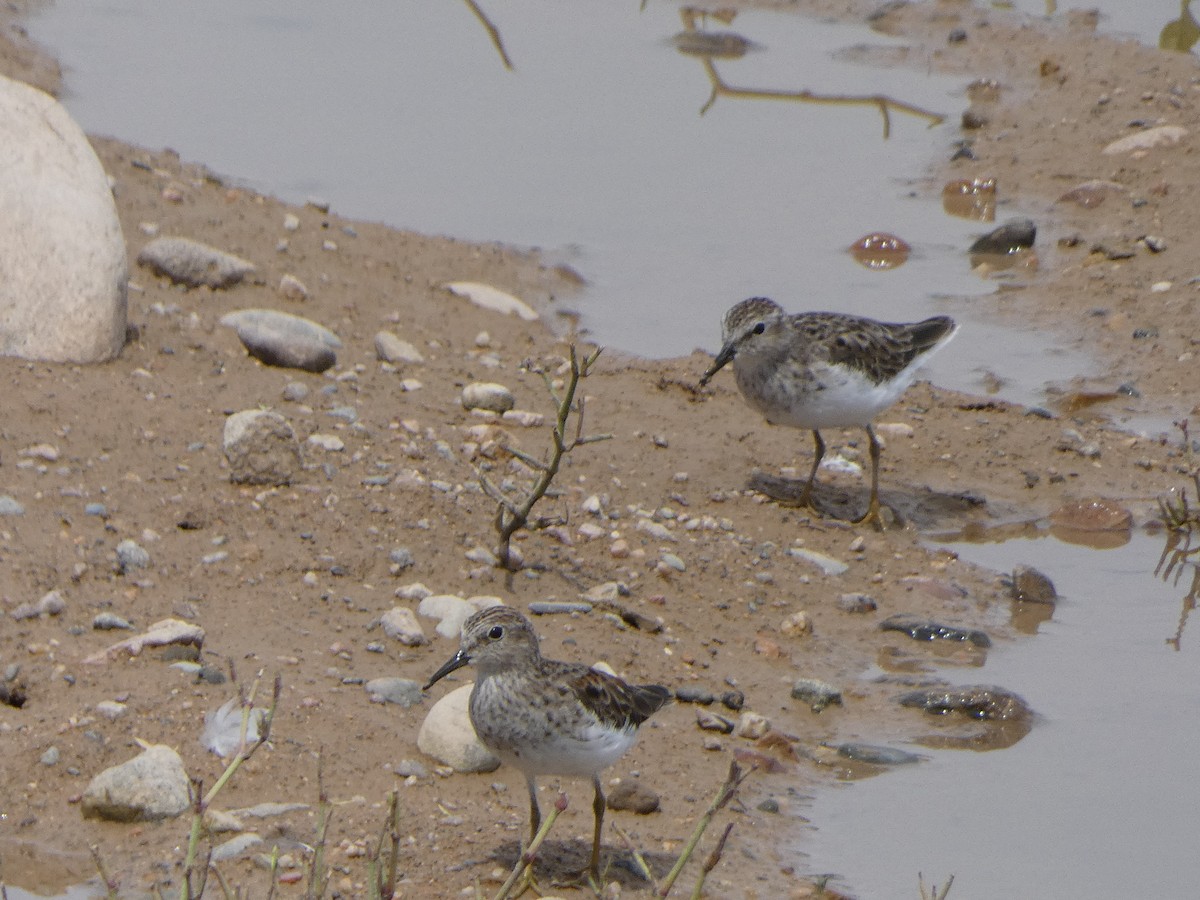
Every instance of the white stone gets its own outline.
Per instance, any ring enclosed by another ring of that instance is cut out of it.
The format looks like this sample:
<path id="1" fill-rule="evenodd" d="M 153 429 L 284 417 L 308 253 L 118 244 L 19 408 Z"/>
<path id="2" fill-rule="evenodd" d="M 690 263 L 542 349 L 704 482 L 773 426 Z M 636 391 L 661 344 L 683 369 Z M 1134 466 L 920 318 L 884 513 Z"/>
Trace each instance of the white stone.
<path id="1" fill-rule="evenodd" d="M 462 391 L 461 402 L 465 409 L 480 409 L 499 413 L 503 413 L 513 409 L 515 402 L 514 396 L 508 388 L 501 384 L 485 382 L 475 382 L 465 386 Z"/>
<path id="2" fill-rule="evenodd" d="M 107 176 L 82 130 L 55 99 L 35 88 L 0 76 L 0 239 L 0 355 L 65 362 L 99 362 L 116 356 L 125 343 L 128 275 L 125 244 Z"/>
<path id="3" fill-rule="evenodd" d="M 190 808 L 188 776 L 176 751 L 165 745 L 147 745 L 140 755 L 122 764 L 102 771 L 92 779 L 83 795 L 82 806 L 84 816 L 127 822 L 167 818 L 177 816 Z"/>
<path id="4" fill-rule="evenodd" d="M 1168 147 L 1178 145 L 1189 132 L 1186 128 L 1176 125 L 1164 125 L 1133 133 L 1114 141 L 1105 147 L 1102 152 L 1107 155 L 1115 155 L 1137 151 L 1144 151 L 1159 147 Z"/>
<path id="5" fill-rule="evenodd" d="M 375 336 L 374 340 L 376 353 L 379 359 L 396 365 L 401 364 L 419 364 L 424 362 L 424 357 L 414 345 L 390 332 L 380 331 Z"/>
<path id="6" fill-rule="evenodd" d="M 466 684 L 448 693 L 433 705 L 422 724 L 418 734 L 417 743 L 421 752 L 460 772 L 491 772 L 500 766 L 500 759 L 479 741 L 469 718 L 469 697 L 474 685 Z"/>
<path id="7" fill-rule="evenodd" d="M 427 639 L 420 624 L 412 610 L 406 607 L 394 607 L 381 616 L 380 623 L 386 635 L 406 646 L 418 646 L 426 643 Z"/>
<path id="8" fill-rule="evenodd" d="M 254 264 L 246 260 L 190 238 L 168 237 L 159 237 L 144 246 L 137 256 L 138 264 L 168 278 L 174 283 L 194 287 L 206 286 L 213 289 L 227 288 L 239 283 L 245 276 L 255 270 Z"/>
<path id="9" fill-rule="evenodd" d="M 306 440 L 306 444 L 311 447 L 329 452 L 339 452 L 345 449 L 345 443 L 341 438 L 335 435 L 318 433 L 313 433 Z"/>
<path id="10" fill-rule="evenodd" d="M 544 424 L 545 418 L 544 414 L 530 411 L 511 409 L 503 412 L 501 417 L 502 421 L 524 427 L 538 427 Z"/>
<path id="11" fill-rule="evenodd" d="M 279 293 L 286 299 L 293 301 L 302 301 L 307 299 L 309 295 L 306 285 L 301 280 L 290 274 L 284 274 L 281 278 L 279 286 Z"/>
<path id="12" fill-rule="evenodd" d="M 538 313 L 521 300 L 512 295 L 486 284 L 471 282 L 451 282 L 443 286 L 453 294 L 466 298 L 479 307 L 505 314 L 515 314 L 525 321 L 534 321 L 539 318 Z"/>

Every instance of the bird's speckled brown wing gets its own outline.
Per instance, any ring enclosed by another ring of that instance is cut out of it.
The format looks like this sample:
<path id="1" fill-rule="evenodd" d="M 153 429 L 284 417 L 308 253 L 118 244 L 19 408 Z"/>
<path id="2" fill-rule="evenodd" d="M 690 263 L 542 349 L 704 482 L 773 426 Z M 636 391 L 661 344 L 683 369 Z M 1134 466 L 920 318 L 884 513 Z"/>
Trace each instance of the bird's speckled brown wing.
<path id="1" fill-rule="evenodd" d="M 568 686 L 580 703 L 602 723 L 620 728 L 637 727 L 671 700 L 671 691 L 660 685 L 631 685 L 618 678 L 582 665 L 548 660 L 544 660 L 545 672 Z"/>
<path id="2" fill-rule="evenodd" d="M 891 379 L 920 356 L 934 347 L 955 328 L 953 320 L 944 315 L 909 324 L 885 323 L 866 318 L 832 313 L 803 313 L 792 317 L 791 326 L 801 332 L 809 343 L 810 354 L 814 357 L 824 357 L 828 362 L 852 367 L 877 383 Z"/>

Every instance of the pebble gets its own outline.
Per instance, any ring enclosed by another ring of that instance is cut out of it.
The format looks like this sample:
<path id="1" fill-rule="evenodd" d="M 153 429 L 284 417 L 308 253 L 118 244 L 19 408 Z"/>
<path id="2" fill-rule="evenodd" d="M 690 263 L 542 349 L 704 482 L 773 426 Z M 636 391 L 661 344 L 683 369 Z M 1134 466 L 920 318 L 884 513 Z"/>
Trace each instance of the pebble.
<path id="1" fill-rule="evenodd" d="M 99 631 L 133 630 L 133 626 L 115 613 L 111 612 L 102 612 L 96 614 L 95 618 L 91 620 L 92 629 Z"/>
<path id="2" fill-rule="evenodd" d="M 702 730 L 715 731 L 724 734 L 729 734 L 733 732 L 735 725 L 731 720 L 712 712 L 700 708 L 697 712 L 697 724 Z"/>
<path id="3" fill-rule="evenodd" d="M 60 760 L 60 752 L 56 746 L 51 746 L 41 754 L 39 760 L 41 764 L 49 767 L 57 764 Z"/>
<path id="4" fill-rule="evenodd" d="M 0 495 L 0 516 L 19 516 L 24 515 L 25 509 L 19 502 L 9 495 Z"/>
<path id="5" fill-rule="evenodd" d="M 461 402 L 464 409 L 481 409 L 498 413 L 502 413 L 512 409 L 515 404 L 515 397 L 509 389 L 501 384 L 486 382 L 475 382 L 464 386 L 461 395 Z"/>
<path id="6" fill-rule="evenodd" d="M 231 838 L 212 848 L 211 857 L 212 862 L 226 861 L 231 860 L 243 855 L 248 851 L 263 844 L 263 839 L 255 833 L 244 833 Z"/>
<path id="7" fill-rule="evenodd" d="M 540 413 L 522 410 L 510 409 L 503 412 L 501 416 L 502 421 L 522 427 L 539 427 L 543 425 L 545 421 L 545 416 Z"/>
<path id="8" fill-rule="evenodd" d="M 149 567 L 151 560 L 149 553 L 137 543 L 130 539 L 124 539 L 116 546 L 116 555 L 119 568 L 122 572 Z"/>
<path id="9" fill-rule="evenodd" d="M 890 747 L 851 742 L 847 742 L 834 747 L 839 755 L 850 760 L 877 765 L 900 765 L 916 763 L 922 760 L 922 756 L 910 752 Z"/>
<path id="10" fill-rule="evenodd" d="M 345 450 L 345 443 L 341 438 L 335 435 L 318 433 L 310 434 L 306 440 L 306 444 L 311 447 L 328 452 L 339 452 Z"/>
<path id="11" fill-rule="evenodd" d="M 734 690 L 723 693 L 720 698 L 722 705 L 733 711 L 739 711 L 743 708 L 745 701 L 745 697 L 742 691 L 738 690 Z"/>
<path id="12" fill-rule="evenodd" d="M 24 603 L 14 608 L 10 613 L 11 617 L 18 620 L 49 616 L 57 616 L 66 610 L 66 602 L 58 591 L 51 591 L 46 594 L 35 603 Z"/>
<path id="13" fill-rule="evenodd" d="M 121 717 L 125 713 L 127 708 L 126 704 L 111 700 L 105 700 L 97 703 L 94 708 L 98 714 L 108 719 L 113 720 Z"/>
<path id="14" fill-rule="evenodd" d="M 387 636 L 406 646 L 419 646 L 426 643 L 427 639 L 422 628 L 413 611 L 406 607 L 397 606 L 384 613 L 379 622 Z"/>
<path id="15" fill-rule="evenodd" d="M 85 505 L 84 511 L 85 515 L 103 518 L 107 518 L 108 514 L 107 508 L 105 504 L 97 502 L 91 502 Z"/>
<path id="16" fill-rule="evenodd" d="M 390 332 L 380 331 L 375 335 L 374 344 L 377 357 L 381 360 L 396 365 L 425 363 L 424 357 L 414 345 Z"/>
<path id="17" fill-rule="evenodd" d="M 969 248 L 970 254 L 1000 254 L 1005 255 L 1034 246 L 1036 238 L 1036 224 L 1028 218 L 1015 218 L 980 237 Z"/>
<path id="18" fill-rule="evenodd" d="M 812 564 L 821 570 L 826 576 L 838 576 L 846 572 L 850 568 L 847 564 L 828 555 L 805 548 L 793 547 L 786 551 L 788 555 L 796 559 Z"/>
<path id="19" fill-rule="evenodd" d="M 398 588 L 395 592 L 395 596 L 401 599 L 411 600 L 419 602 L 432 595 L 432 591 L 422 583 L 416 582 Z"/>
<path id="20" fill-rule="evenodd" d="M 42 460 L 48 462 L 56 462 L 59 458 L 59 452 L 57 448 L 50 444 L 43 443 L 30 446 L 19 451 L 18 455 L 22 457 Z"/>
<path id="21" fill-rule="evenodd" d="M 671 530 L 661 523 L 655 522 L 649 519 L 638 519 L 635 528 L 638 532 L 643 532 L 658 540 L 674 542 L 677 540 Z"/>
<path id="22" fill-rule="evenodd" d="M 710 691 L 701 687 L 692 685 L 685 685 L 676 689 L 675 694 L 675 698 L 677 702 L 688 703 L 694 703 L 700 705 L 711 705 L 715 700 L 714 694 Z"/>
<path id="23" fill-rule="evenodd" d="M 844 612 L 855 614 L 862 614 L 872 612 L 877 609 L 877 602 L 867 594 L 859 593 L 842 593 L 836 602 L 837 608 Z"/>
<path id="24" fill-rule="evenodd" d="M 336 350 L 341 347 L 341 341 L 334 333 L 320 325 L 302 317 L 267 309 L 245 309 L 226 314 L 218 321 L 221 325 L 233 327 L 249 353 L 267 365 L 305 370 L 318 373 L 326 371 L 336 363 Z"/>
<path id="25" fill-rule="evenodd" d="M 790 615 L 784 619 L 780 626 L 780 632 L 787 636 L 801 636 L 813 633 L 812 624 L 807 613 L 803 611 L 799 611 Z"/>
<path id="26" fill-rule="evenodd" d="M 931 714 L 940 715 L 956 712 L 973 719 L 995 721 L 1026 721 L 1032 714 L 1030 707 L 1020 696 L 1003 688 L 985 685 L 975 685 L 953 688 L 938 688 L 908 692 L 899 698 L 901 706 L 919 708 Z"/>
<path id="27" fill-rule="evenodd" d="M 279 486 L 290 484 L 303 468 L 303 460 L 300 445 L 291 426 L 283 416 L 271 410 L 247 409 L 233 414 L 226 419 L 223 434 L 223 451 L 230 467 L 230 480 L 236 484 L 245 484 Z"/>
<path id="28" fill-rule="evenodd" d="M 814 678 L 803 678 L 794 682 L 791 691 L 791 697 L 807 704 L 813 713 L 818 713 L 831 705 L 843 706 L 842 692 L 829 683 Z"/>
<path id="29" fill-rule="evenodd" d="M 307 287 L 301 280 L 290 274 L 284 274 L 281 278 L 278 290 L 280 294 L 284 299 L 296 302 L 307 300 L 309 295 Z"/>
<path id="30" fill-rule="evenodd" d="M 304 400 L 309 396 L 310 389 L 305 383 L 292 381 L 287 383 L 283 388 L 282 395 L 284 399 L 293 402 L 300 402 Z"/>
<path id="31" fill-rule="evenodd" d="M 672 553 L 663 553 L 661 557 L 661 563 L 671 569 L 680 572 L 686 571 L 686 566 L 682 559 Z"/>
<path id="32" fill-rule="evenodd" d="M 283 228 L 287 231 L 293 232 L 298 230 L 300 227 L 300 220 L 298 216 L 293 213 L 287 213 L 284 218 L 283 223 Z"/>
<path id="33" fill-rule="evenodd" d="M 213 289 L 221 289 L 235 285 L 256 268 L 253 263 L 200 242 L 185 238 L 160 238 L 150 241 L 137 255 L 137 263 L 167 277 L 174 283 L 193 287 L 206 286 Z"/>
<path id="34" fill-rule="evenodd" d="M 635 779 L 622 779 L 620 783 L 609 791 L 606 798 L 607 808 L 616 811 L 632 811 L 641 815 L 646 815 L 657 811 L 660 807 L 660 800 L 659 795 Z"/>
<path id="35" fill-rule="evenodd" d="M 535 615 L 569 614 L 574 613 L 590 613 L 594 607 L 591 603 L 583 602 L 549 601 L 536 601 L 529 604 L 529 612 Z"/>
<path id="36" fill-rule="evenodd" d="M 1168 147 L 1177 145 L 1187 136 L 1188 130 L 1182 126 L 1172 125 L 1164 125 L 1137 132 L 1116 140 L 1104 147 L 1102 152 L 1107 155 L 1112 155 L 1147 150 L 1159 147 Z"/>
<path id="37" fill-rule="evenodd" d="M 364 687 L 373 702 L 397 704 L 404 708 L 410 708 L 420 703 L 424 697 L 419 683 L 410 679 L 395 677 L 385 677 L 370 680 L 365 683 Z"/>
<path id="38" fill-rule="evenodd" d="M 771 730 L 771 724 L 768 718 L 758 713 L 748 711 L 743 712 L 736 729 L 737 736 L 752 740 L 757 740 Z"/>
<path id="39" fill-rule="evenodd" d="M 411 567 L 415 564 L 415 559 L 411 551 L 406 547 L 396 547 L 389 551 L 389 563 L 396 568 L 393 574 Z"/>
<path id="40" fill-rule="evenodd" d="M 613 558 L 622 559 L 627 558 L 630 554 L 630 546 L 625 539 L 616 539 L 610 546 L 609 550 L 610 554 Z"/>
<path id="41" fill-rule="evenodd" d="M 427 767 L 419 761 L 405 758 L 401 760 L 393 766 L 392 770 L 395 775 L 406 778 L 411 777 L 424 779 L 430 777 L 430 773 Z"/>

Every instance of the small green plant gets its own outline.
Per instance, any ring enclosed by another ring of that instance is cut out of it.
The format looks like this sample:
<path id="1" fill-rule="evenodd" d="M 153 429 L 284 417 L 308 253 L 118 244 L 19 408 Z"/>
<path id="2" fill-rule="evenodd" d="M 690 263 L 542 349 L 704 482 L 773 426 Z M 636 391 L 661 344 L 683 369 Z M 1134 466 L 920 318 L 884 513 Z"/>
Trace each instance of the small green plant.
<path id="1" fill-rule="evenodd" d="M 368 859 L 368 888 L 370 900 L 393 900 L 398 870 L 401 839 L 399 809 L 399 793 L 394 788 L 389 794 L 388 812 L 377 842 Z"/>
<path id="2" fill-rule="evenodd" d="M 584 398 L 578 391 L 580 382 L 589 375 L 603 348 L 598 348 L 581 360 L 573 343 L 569 350 L 569 370 L 560 395 L 546 371 L 541 373 L 556 408 L 556 417 L 552 432 L 552 446 L 544 461 L 507 445 L 501 448 L 537 473 L 537 477 L 529 487 L 506 492 L 491 481 L 481 469 L 476 469 L 480 485 L 489 498 L 497 503 L 497 512 L 494 522 L 499 539 L 496 551 L 500 566 L 510 572 L 518 570 L 522 566 L 511 548 L 512 537 L 523 528 L 533 530 L 560 524 L 562 520 L 554 517 L 531 519 L 533 508 L 550 490 L 564 457 L 579 446 L 610 439 L 610 434 L 583 435 Z M 567 437 L 573 416 L 573 436 Z"/>
<path id="3" fill-rule="evenodd" d="M 1194 508 L 1189 504 L 1187 487 L 1185 486 L 1176 491 L 1172 491 L 1167 497 L 1160 497 L 1158 501 L 1161 519 L 1167 527 L 1176 531 L 1190 531 L 1200 526 L 1200 507 Z M 1191 480 L 1199 503 L 1200 501 L 1200 463 L 1196 459 L 1189 431 L 1189 422 L 1187 418 L 1174 423 L 1181 432 L 1184 457 L 1184 472 Z"/>
<path id="4" fill-rule="evenodd" d="M 952 874 L 943 886 L 933 885 L 927 890 L 923 880 L 923 875 L 919 872 L 918 879 L 919 889 L 922 900 L 944 900 L 948 895 L 954 880 L 954 876 Z"/>

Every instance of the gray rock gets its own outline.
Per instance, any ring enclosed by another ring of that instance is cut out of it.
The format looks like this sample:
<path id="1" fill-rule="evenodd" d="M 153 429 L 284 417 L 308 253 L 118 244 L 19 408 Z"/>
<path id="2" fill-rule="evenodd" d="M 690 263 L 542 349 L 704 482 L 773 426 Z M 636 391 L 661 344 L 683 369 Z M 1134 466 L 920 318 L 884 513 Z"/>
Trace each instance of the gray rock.
<path id="1" fill-rule="evenodd" d="M 717 714 L 704 709 L 697 709 L 697 726 L 703 730 L 714 731 L 724 734 L 731 734 L 735 726 L 731 720 Z"/>
<path id="2" fill-rule="evenodd" d="M 420 751 L 459 772 L 491 772 L 500 766 L 500 760 L 480 742 L 469 719 L 468 704 L 473 685 L 466 684 L 447 694 L 431 708 L 419 730 L 417 741 Z"/>
<path id="3" fill-rule="evenodd" d="M 18 606 L 11 611 L 10 616 L 16 620 L 49 616 L 57 616 L 66 610 L 66 602 L 58 591 L 50 591 L 35 603 L 25 603 Z"/>
<path id="4" fill-rule="evenodd" d="M 132 624 L 123 618 L 110 612 L 103 612 L 96 615 L 93 620 L 92 626 L 94 630 L 128 630 L 133 628 Z"/>
<path id="5" fill-rule="evenodd" d="M 211 858 L 212 862 L 218 862 L 231 860 L 243 855 L 250 850 L 263 844 L 263 839 L 256 833 L 244 833 L 229 839 L 213 848 Z"/>
<path id="6" fill-rule="evenodd" d="M 0 495 L 0 516 L 19 516 L 24 514 L 25 509 L 19 502 L 9 495 Z"/>
<path id="7" fill-rule="evenodd" d="M 813 713 L 818 713 L 831 705 L 842 705 L 843 701 L 842 694 L 836 687 L 818 679 L 802 678 L 794 683 L 791 692 L 791 697 L 808 704 Z"/>
<path id="8" fill-rule="evenodd" d="M 678 702 L 687 703 L 693 703 L 701 705 L 711 705 L 716 699 L 714 695 L 711 691 L 697 686 L 689 685 L 685 685 L 676 689 L 675 694 L 675 698 Z"/>
<path id="9" fill-rule="evenodd" d="M 956 713 L 975 720 L 1027 722 L 1032 715 L 1032 710 L 1020 696 L 1003 688 L 986 685 L 939 688 L 912 691 L 901 696 L 898 701 L 902 706 L 918 708 L 935 715 Z"/>
<path id="10" fill-rule="evenodd" d="M 240 282 L 246 275 L 255 270 L 253 263 L 200 242 L 186 238 L 156 238 L 144 247 L 137 256 L 138 264 L 168 278 L 174 283 L 194 287 L 206 286 L 213 289 L 227 288 Z"/>
<path id="11" fill-rule="evenodd" d="M 419 683 L 413 680 L 396 677 L 385 677 L 366 681 L 365 688 L 373 702 L 394 703 L 405 708 L 409 708 L 421 702 L 424 697 Z"/>
<path id="12" fill-rule="evenodd" d="M 396 573 L 415 565 L 415 559 L 411 551 L 406 547 L 397 547 L 389 551 L 389 562 L 396 567 Z"/>
<path id="13" fill-rule="evenodd" d="M 225 423 L 223 448 L 231 470 L 230 478 L 234 483 L 264 485 L 283 485 L 291 483 L 303 467 L 303 458 L 300 445 L 291 426 L 283 416 L 271 410 L 252 409 L 239 412 L 229 416 Z"/>
<path id="14" fill-rule="evenodd" d="M 190 808 L 187 773 L 178 754 L 167 745 L 149 745 L 135 758 L 117 766 L 102 771 L 91 780 L 82 798 L 83 816 L 125 822 L 160 819 L 178 816 Z"/>
<path id="15" fill-rule="evenodd" d="M 485 382 L 475 382 L 464 386 L 461 395 L 461 403 L 465 409 L 479 409 L 502 413 L 512 409 L 515 405 L 515 397 L 509 389 L 501 384 Z"/>
<path id="16" fill-rule="evenodd" d="M 427 778 L 430 774 L 428 769 L 420 761 L 411 759 L 401 759 L 393 768 L 393 773 L 398 776 L 407 778 L 408 777 Z"/>
<path id="17" fill-rule="evenodd" d="M 969 249 L 969 254 L 1000 254 L 1005 255 L 1033 247 L 1036 237 L 1036 224 L 1028 218 L 1015 218 L 977 239 Z"/>
<path id="18" fill-rule="evenodd" d="M 341 347 L 341 341 L 333 332 L 310 320 L 286 313 L 263 309 L 247 309 L 228 313 L 219 320 L 221 325 L 233 327 L 249 353 L 267 365 L 304 370 L 317 373 L 325 371 L 336 363 L 336 350 Z"/>
<path id="19" fill-rule="evenodd" d="M 301 382 L 290 382 L 283 388 L 282 395 L 284 399 L 293 402 L 300 402 L 304 400 L 308 397 L 310 390 L 308 386 Z"/>
<path id="20" fill-rule="evenodd" d="M 418 646 L 427 642 L 427 638 L 413 611 L 406 607 L 395 607 L 383 614 L 380 621 L 384 631 L 388 636 L 406 646 Z"/>
<path id="21" fill-rule="evenodd" d="M 980 648 L 987 648 L 991 646 L 990 638 L 985 632 L 974 629 L 964 629 L 946 625 L 906 614 L 896 614 L 880 623 L 880 630 L 897 631 L 907 634 L 914 639 L 927 641 L 940 640 L 968 642 Z"/>
<path id="22" fill-rule="evenodd" d="M 844 612 L 855 614 L 862 614 L 873 612 L 877 609 L 877 602 L 867 594 L 859 593 L 842 593 L 836 603 L 837 608 Z"/>
<path id="23" fill-rule="evenodd" d="M 122 572 L 127 572 L 136 569 L 146 568 L 150 565 L 151 559 L 149 553 L 136 542 L 130 539 L 125 539 L 116 546 L 116 553 L 118 565 Z"/>
<path id="24" fill-rule="evenodd" d="M 588 602 L 536 601 L 529 604 L 529 612 L 535 615 L 545 615 L 579 613 L 590 613 L 594 606 Z"/>
<path id="25" fill-rule="evenodd" d="M 60 752 L 56 746 L 51 746 L 40 756 L 39 760 L 41 764 L 48 767 L 56 765 L 60 760 Z"/>
<path id="26" fill-rule="evenodd" d="M 91 502 L 86 504 L 84 509 L 85 515 L 103 518 L 107 518 L 108 512 L 105 504 L 97 502 Z"/>
<path id="27" fill-rule="evenodd" d="M 0 76 L 0 261 L 0 355 L 68 362 L 99 362 L 116 356 L 124 345 L 127 325 L 127 272 L 126 248 L 108 179 L 86 136 L 61 105 L 43 91 Z"/>
<path id="28" fill-rule="evenodd" d="M 424 357 L 414 345 L 389 332 L 381 331 L 376 334 L 374 340 L 376 352 L 379 359 L 396 365 L 409 364 L 419 364 L 424 362 Z"/>

